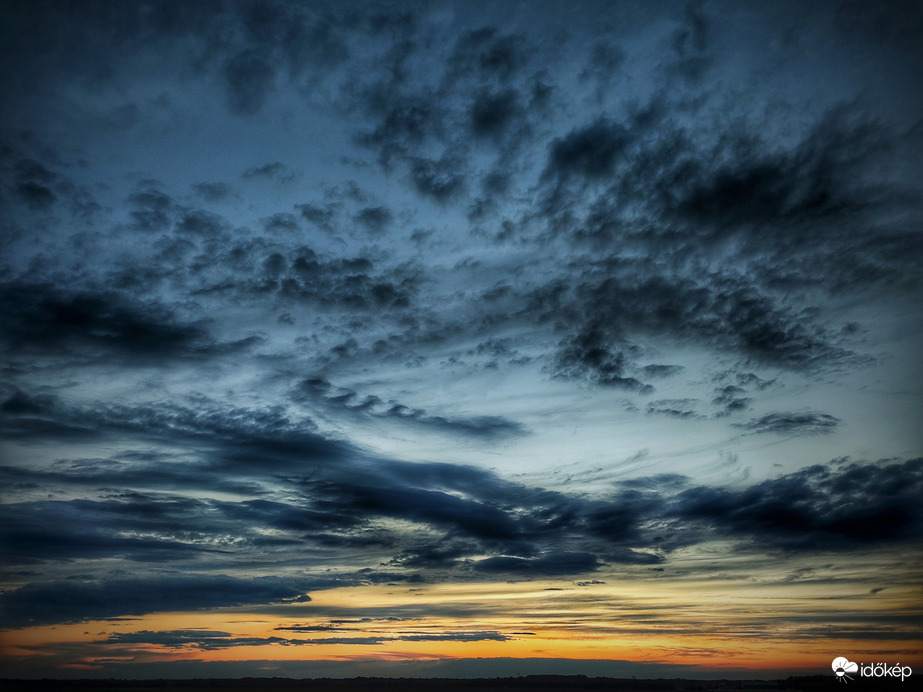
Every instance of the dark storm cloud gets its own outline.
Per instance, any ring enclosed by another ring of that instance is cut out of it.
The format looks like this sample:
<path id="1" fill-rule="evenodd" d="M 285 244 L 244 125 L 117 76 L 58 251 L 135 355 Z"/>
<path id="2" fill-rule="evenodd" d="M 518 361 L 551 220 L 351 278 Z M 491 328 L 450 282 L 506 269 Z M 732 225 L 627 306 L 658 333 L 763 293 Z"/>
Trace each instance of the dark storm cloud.
<path id="1" fill-rule="evenodd" d="M 121 431 L 143 437 L 150 437 L 168 442 L 172 440 L 183 445 L 200 443 L 211 449 L 207 454 L 215 470 L 236 468 L 246 476 L 247 468 L 256 473 L 265 472 L 271 468 L 282 468 L 313 460 L 335 461 L 347 453 L 349 446 L 328 439 L 317 433 L 312 421 L 301 416 L 291 418 L 280 406 L 249 409 L 221 405 L 204 397 L 192 397 L 187 406 L 171 404 L 156 406 L 107 407 L 91 414 L 102 428 L 117 432 Z"/>
<path id="2" fill-rule="evenodd" d="M 0 466 L 0 477 L 11 487 L 26 489 L 42 487 L 98 489 L 103 488 L 136 488 L 177 491 L 212 489 L 256 495 L 266 492 L 264 486 L 252 477 L 233 477 L 220 471 L 218 462 L 207 463 L 215 452 L 202 453 L 202 464 L 191 463 L 189 454 L 152 453 L 145 451 L 129 450 L 123 453 L 104 458 L 59 459 L 53 468 L 46 470 L 27 469 L 14 466 Z M 2 438 L 32 444 L 41 444 L 59 441 L 72 443 L 98 441 L 113 437 L 112 430 L 99 427 L 95 421 L 76 423 L 60 422 L 49 417 L 35 417 L 12 419 L 4 417 L 2 428 Z"/>
<path id="3" fill-rule="evenodd" d="M 320 509 L 350 511 L 358 515 L 376 515 L 404 519 L 423 524 L 455 530 L 465 535 L 489 541 L 512 541 L 522 539 L 523 528 L 518 520 L 502 509 L 490 503 L 481 501 L 477 498 L 460 498 L 442 491 L 416 487 L 403 487 L 392 485 L 361 485 L 345 482 L 307 484 L 306 492 L 325 498 L 316 504 Z"/>
<path id="4" fill-rule="evenodd" d="M 366 468 L 359 452 L 304 431 L 304 426 L 272 412 L 203 407 L 203 400 L 195 410 L 174 407 L 105 409 L 95 413 L 55 408 L 52 403 L 14 391 L 5 406 L 21 417 L 52 409 L 45 417 L 104 434 L 129 434 L 197 450 L 196 474 L 190 474 L 190 461 L 174 466 L 163 459 L 107 460 L 64 463 L 46 472 L 4 469 L 4 475 L 14 483 L 70 484 L 139 487 L 194 488 L 228 485 L 221 478 L 231 469 L 237 474 L 232 485 L 265 479 L 281 471 L 294 475 L 295 487 L 304 489 L 304 502 L 294 505 L 263 500 L 234 503 L 149 497 L 133 494 L 101 502 L 81 501 L 23 505 L 6 529 L 8 554 L 17 561 L 59 559 L 61 554 L 122 556 L 135 560 L 157 560 L 165 557 L 215 561 L 244 546 L 258 546 L 261 538 L 246 527 L 267 527 L 279 532 L 279 545 L 309 545 L 315 542 L 343 546 L 384 540 L 373 532 L 363 538 L 364 524 L 382 517 L 399 518 L 459 535 L 454 553 L 448 555 L 444 544 L 440 560 L 447 564 L 471 554 L 483 554 L 488 545 L 506 555 L 528 555 L 535 550 L 529 543 L 554 538 L 561 526 L 576 526 L 581 510 L 577 501 L 504 482 L 486 471 L 445 464 L 412 464 L 381 460 Z M 408 534 L 387 539 L 405 566 L 435 559 L 433 551 Z M 600 530 L 617 515 L 598 506 L 588 520 Z M 623 512 L 618 520 L 624 528 L 633 511 Z M 44 440 L 43 426 L 34 426 L 34 435 Z M 83 526 L 80 537 L 68 530 L 71 526 Z M 235 534 L 233 546 L 218 538 Z M 265 557 L 272 546 L 261 546 Z M 316 477 L 300 479 L 301 473 Z"/>
<path id="5" fill-rule="evenodd" d="M 902 464 L 817 466 L 738 491 L 702 486 L 685 489 L 685 483 L 666 485 L 656 479 L 639 490 L 623 490 L 607 500 L 588 500 L 556 493 L 540 492 L 506 484 L 496 489 L 506 495 L 498 504 L 511 514 L 490 528 L 484 522 L 497 520 L 497 501 L 484 494 L 479 502 L 443 497 L 442 493 L 431 491 L 389 494 L 384 487 L 339 486 L 334 496 L 357 513 L 370 510 L 454 529 L 459 537 L 468 536 L 497 553 L 476 563 L 481 570 L 567 570 L 578 572 L 594 569 L 600 559 L 618 563 L 650 564 L 661 561 L 663 556 L 643 550 L 707 541 L 716 536 L 729 536 L 754 542 L 765 550 L 849 550 L 853 545 L 912 541 L 923 519 L 913 499 L 923 486 L 923 460 L 913 460 Z M 414 547 L 395 564 L 445 566 L 478 552 L 460 540 L 446 544 Z M 580 535 L 583 539 L 569 543 L 586 549 L 564 553 L 552 548 L 562 537 Z M 447 476 L 442 487 L 472 492 L 469 483 L 458 487 Z M 486 489 L 498 483 L 485 474 L 480 485 Z"/>
<path id="6" fill-rule="evenodd" d="M 162 460 L 151 464 L 104 464 L 97 474 L 92 464 L 63 465 L 48 473 L 17 474 L 14 469 L 4 469 L 4 475 L 15 483 L 27 482 L 123 485 L 187 488 L 212 487 L 230 467 L 257 480 L 286 468 L 292 482 L 304 495 L 296 504 L 259 500 L 236 503 L 129 494 L 102 501 L 42 502 L 23 504 L 5 530 L 8 557 L 15 562 L 61 559 L 61 555 L 125 557 L 132 560 L 156 561 L 168 556 L 177 564 L 184 559 L 217 564 L 258 548 L 263 559 L 286 559 L 313 545 L 336 546 L 388 545 L 397 554 L 394 563 L 405 568 L 438 562 L 447 567 L 468 556 L 492 552 L 528 556 L 534 552 L 533 541 L 554 540 L 563 526 L 573 525 L 581 510 L 574 500 L 504 482 L 487 472 L 446 464 L 406 464 L 382 459 L 367 467 L 359 456 L 343 457 L 331 464 L 300 444 L 289 451 L 287 434 L 268 439 L 264 432 L 249 440 L 239 433 L 226 443 L 217 439 L 205 451 L 207 462 L 191 475 L 189 461 L 171 475 Z M 370 525 L 382 518 L 402 518 L 428 530 L 447 531 L 458 537 L 437 547 L 424 543 L 416 533 L 385 532 Z M 591 521 L 603 530 L 602 522 L 615 521 L 614 515 L 596 507 Z M 274 543 L 263 541 L 261 530 L 273 530 Z M 205 441 L 215 434 L 205 429 L 196 436 Z M 169 431 L 173 444 L 188 436 Z M 286 451 L 300 463 L 286 466 Z M 82 526 L 79 537 L 66 527 Z M 221 462 L 213 477 L 209 465 Z M 157 429 L 155 420 L 143 427 Z M 530 503 L 541 503 L 541 508 L 530 508 Z M 620 522 L 631 514 L 622 512 Z"/>
<path id="7" fill-rule="evenodd" d="M 349 311 L 380 310 L 381 319 L 389 319 L 391 309 L 397 312 L 410 308 L 425 277 L 421 266 L 409 261 L 396 266 L 380 263 L 380 254 L 374 258 L 321 254 L 303 244 L 291 247 L 301 227 L 295 215 L 281 212 L 262 220 L 264 227 L 274 238 L 248 238 L 237 232 L 229 233 L 229 224 L 223 217 L 201 210 L 184 210 L 177 215 L 175 232 L 162 236 L 157 244 L 156 262 L 140 267 L 127 266 L 111 277 L 109 281 L 134 292 L 142 292 L 165 283 L 181 292 L 190 293 L 207 303 L 224 299 L 246 303 L 254 300 L 271 304 L 292 317 L 294 304 L 312 304 Z M 214 345 L 214 349 L 245 349 L 264 337 L 253 334 L 235 342 Z M 349 328 L 354 329 L 358 323 L 352 321 Z"/>
<path id="8" fill-rule="evenodd" d="M 470 540 L 445 539 L 429 543 L 421 541 L 408 541 L 402 552 L 393 558 L 388 564 L 397 567 L 415 569 L 438 569 L 443 570 L 456 566 L 461 561 L 479 553 L 480 546 L 475 542 Z"/>
<path id="9" fill-rule="evenodd" d="M 883 465 L 812 466 L 792 474 L 769 480 L 739 491 L 702 487 L 682 491 L 674 499 L 666 513 L 693 529 L 696 524 L 707 526 L 719 534 L 748 538 L 763 549 L 774 548 L 791 551 L 852 550 L 864 545 L 875 546 L 896 542 L 917 540 L 923 521 L 918 499 L 923 491 L 923 458 L 905 462 Z"/>
<path id="10" fill-rule="evenodd" d="M 0 618 L 5 626 L 15 628 L 56 623 L 75 622 L 165 611 L 194 610 L 244 605 L 290 602 L 305 602 L 311 600 L 305 592 L 306 585 L 296 580 L 268 576 L 245 579 L 224 575 L 188 574 L 183 576 L 165 575 L 84 582 L 72 581 L 33 583 L 0 594 Z"/>
<path id="11" fill-rule="evenodd" d="M 515 228 L 529 238 L 536 220 L 551 237 L 567 236 L 595 248 L 593 263 L 574 264 L 578 289 L 559 293 L 560 305 L 572 319 L 575 345 L 602 320 L 610 333 L 629 338 L 637 334 L 671 334 L 762 362 L 797 370 L 825 369 L 863 361 L 848 345 L 855 328 L 825 324 L 822 310 L 810 308 L 817 295 L 796 293 L 815 288 L 839 292 L 849 285 L 885 286 L 919 281 L 920 238 L 902 222 L 883 224 L 873 218 L 878 211 L 900 208 L 912 219 L 920 213 L 900 183 L 871 182 L 881 152 L 905 139 L 902 133 L 845 108 L 830 110 L 799 140 L 782 147 L 764 140 L 755 132 L 716 138 L 694 137 L 668 120 L 669 105 L 655 102 L 621 120 L 597 118 L 551 141 L 539 189 L 544 203 L 539 214 Z M 617 254 L 620 245 L 643 250 L 642 256 Z M 734 252 L 716 261 L 729 246 Z M 600 346 L 611 350 L 607 336 Z"/>
<path id="12" fill-rule="evenodd" d="M 257 549 L 265 560 L 277 549 L 322 545 L 343 547 L 390 543 L 397 550 L 406 537 L 385 538 L 365 525 L 382 517 L 396 517 L 515 548 L 528 529 L 497 502 L 512 487 L 522 494 L 526 489 L 501 482 L 490 474 L 452 465 L 404 464 L 383 460 L 366 469 L 360 451 L 310 432 L 310 421 L 289 419 L 277 411 L 230 409 L 200 399 L 195 409 L 174 406 L 73 409 L 46 397 L 32 397 L 12 389 L 4 404 L 6 437 L 47 442 L 49 434 L 59 427 L 66 439 L 75 439 L 74 430 L 90 435 L 138 439 L 185 449 L 191 460 L 127 454 L 113 459 L 63 461 L 44 471 L 3 467 L 3 477 L 18 488 L 28 485 L 175 489 L 222 488 L 239 492 L 266 492 L 278 473 L 288 473 L 297 488 L 311 488 L 298 505 L 259 499 L 236 503 L 149 496 L 134 492 L 103 501 L 38 502 L 9 507 L 14 513 L 4 527 L 4 551 L 10 564 L 71 558 L 122 557 L 134 561 L 193 560 L 214 563 Z M 277 536 L 268 543 L 256 529 L 262 526 Z M 472 497 L 465 500 L 442 491 L 450 488 Z M 471 543 L 468 550 L 482 553 L 484 547 Z M 327 480 L 302 480 L 304 475 Z M 36 422 L 24 427 L 22 420 Z"/>
<path id="13" fill-rule="evenodd" d="M 130 359 L 170 358 L 208 354 L 221 346 L 211 339 L 202 324 L 184 323 L 177 319 L 167 307 L 153 302 L 135 303 L 114 293 L 83 291 L 71 292 L 53 285 L 7 282 L 0 285 L 0 310 L 5 316 L 0 337 L 8 352 L 61 355 L 71 353 L 91 355 L 118 356 Z"/>
<path id="14" fill-rule="evenodd" d="M 0 394 L 3 398 L 3 402 L 0 406 L 0 437 L 11 440 L 35 441 L 70 441 L 87 440 L 101 436 L 99 431 L 90 423 L 76 419 L 59 411 L 55 398 L 49 395 L 31 395 L 10 384 L 4 383 L 0 385 Z"/>
<path id="15" fill-rule="evenodd" d="M 149 530 L 151 522 L 140 513 L 141 508 L 135 503 L 100 503 L 82 500 L 67 502 L 6 503 L 0 510 L 4 526 L 0 554 L 7 565 L 28 564 L 51 559 L 97 559 L 120 556 L 133 560 L 154 562 L 182 560 L 188 553 L 209 549 L 166 536 L 150 536 L 138 537 L 126 536 L 125 532 Z"/>
<path id="16" fill-rule="evenodd" d="M 916 499 L 923 488 L 923 460 L 881 465 L 816 466 L 740 490 L 690 485 L 680 477 L 638 479 L 606 499 L 592 500 L 503 481 L 488 471 L 450 464 L 425 464 L 347 456 L 332 464 L 288 467 L 290 500 L 255 499 L 236 502 L 126 491 L 103 500 L 38 501 L 8 505 L 1 540 L 6 564 L 32 564 L 104 557 L 222 569 L 223 565 L 299 564 L 318 547 L 356 550 L 391 551 L 393 572 L 360 571 L 310 583 L 312 589 L 348 584 L 414 582 L 422 578 L 405 570 L 423 568 L 461 575 L 468 571 L 544 576 L 589 573 L 606 564 L 659 564 L 670 549 L 728 536 L 766 551 L 852 550 L 856 545 L 882 545 L 916 540 L 923 521 Z M 108 585 L 32 584 L 1 597 L 12 606 L 7 615 L 16 625 L 131 614 L 184 607 L 175 597 L 156 602 L 168 589 L 158 590 L 128 608 L 133 580 Z M 243 580 L 236 580 L 220 595 L 199 602 L 196 607 L 260 602 L 256 595 L 245 601 Z M 40 604 L 49 591 L 57 589 L 59 600 L 84 599 L 57 616 Z M 145 483 L 145 474 L 111 472 L 102 477 L 110 487 L 121 482 Z M 279 466 L 249 465 L 251 476 L 275 474 Z M 383 518 L 409 521 L 413 528 L 384 528 Z M 112 587 L 117 593 L 112 605 L 100 607 L 100 599 Z M 85 483 L 93 474 L 75 470 Z M 271 582 L 284 594 L 286 581 Z M 285 446 L 285 434 L 273 444 Z M 208 475 L 199 479 L 211 488 Z"/>
<path id="17" fill-rule="evenodd" d="M 357 391 L 346 388 L 336 388 L 323 378 L 310 378 L 300 383 L 294 395 L 297 400 L 321 402 L 326 408 L 368 418 L 397 421 L 418 426 L 422 429 L 426 429 L 488 440 L 499 439 L 526 434 L 525 426 L 501 416 L 478 416 L 474 417 L 433 415 L 422 409 L 410 407 L 393 400 L 385 401 L 374 395 L 363 396 Z"/>
<path id="18" fill-rule="evenodd" d="M 577 288 L 576 296 L 563 295 L 569 301 L 578 301 L 569 314 L 573 316 L 585 315 L 586 323 L 562 353 L 565 364 L 582 362 L 599 373 L 604 381 L 608 372 L 621 379 L 626 366 L 634 361 L 624 349 L 620 356 L 609 351 L 611 339 L 595 324 L 604 323 L 609 333 L 672 334 L 695 343 L 705 344 L 759 361 L 796 370 L 820 369 L 834 365 L 861 362 L 861 358 L 839 344 L 841 336 L 814 322 L 811 315 L 762 290 L 741 273 L 720 274 L 696 278 L 668 273 L 637 273 L 637 268 L 625 269 L 618 266 L 601 279 L 591 278 Z"/>
<path id="19" fill-rule="evenodd" d="M 622 548 L 618 548 L 605 551 L 600 556 L 603 560 L 610 563 L 634 565 L 646 565 L 659 564 L 665 562 L 665 558 L 663 555 Z M 655 543 L 654 548 L 660 547 L 656 545 L 657 537 L 654 537 Z"/>
<path id="20" fill-rule="evenodd" d="M 736 424 L 741 428 L 755 434 L 764 433 L 771 433 L 789 435 L 807 435 L 824 434 L 833 432 L 841 421 L 832 415 L 813 412 L 793 413 L 771 413 L 743 424 Z"/>
<path id="21" fill-rule="evenodd" d="M 361 522 L 340 514 L 315 510 L 311 506 L 257 499 L 238 502 L 190 499 L 181 496 L 127 491 L 100 500 L 40 501 L 4 505 L 5 525 L 2 552 L 8 564 L 26 564 L 64 559 L 126 558 L 135 562 L 208 563 L 215 565 L 225 560 L 242 565 L 248 551 L 261 551 L 261 561 L 285 559 L 285 554 L 272 552 L 309 549 L 317 536 L 353 528 Z M 144 481 L 144 473 L 111 474 L 110 483 Z M 44 479 L 64 483 L 64 470 L 55 478 L 51 472 Z M 265 534 L 268 530 L 274 534 L 270 539 Z"/>
<path id="22" fill-rule="evenodd" d="M 40 415 L 50 412 L 54 405 L 54 398 L 48 395 L 29 396 L 14 386 L 0 383 L 0 396 L 3 400 L 0 410 L 3 414 L 15 416 L 30 415 Z"/>
<path id="23" fill-rule="evenodd" d="M 683 155 L 670 165 L 674 172 L 654 182 L 662 216 L 691 225 L 690 230 L 714 240 L 737 237 L 744 255 L 769 252 L 770 261 L 762 263 L 761 279 L 767 287 L 797 283 L 840 288 L 846 281 L 872 284 L 891 283 L 891 271 L 910 271 L 909 276 L 916 276 L 909 263 L 898 270 L 900 248 L 915 255 L 920 251 L 918 238 L 899 225 L 881 226 L 871 212 L 897 208 L 916 213 L 901 184 L 874 182 L 871 176 L 882 152 L 899 145 L 905 137 L 901 132 L 844 107 L 826 112 L 800 141 L 780 151 L 754 136 L 729 142 L 695 162 Z M 805 264 L 807 258 L 816 256 L 805 249 L 821 254 L 825 261 Z M 682 175 L 682 184 L 671 184 L 671 177 Z"/>
<path id="24" fill-rule="evenodd" d="M 0 551 L 7 566 L 48 564 L 85 560 L 84 570 L 93 572 L 92 561 L 104 559 L 163 564 L 190 569 L 206 566 L 213 570 L 225 566 L 241 569 L 252 565 L 285 565 L 311 556 L 318 548 L 387 545 L 395 542 L 367 528 L 365 519 L 349 517 L 334 510 L 322 511 L 309 502 L 289 503 L 258 499 L 242 501 L 197 500 L 160 493 L 125 491 L 100 500 L 41 501 L 5 504 Z M 154 468 L 121 473 L 116 469 L 103 478 L 93 478 L 92 468 L 76 479 L 86 486 L 106 482 L 110 488 L 121 483 L 155 488 L 161 480 Z M 222 487 L 234 491 L 233 485 L 207 482 L 208 476 L 197 481 L 182 481 L 183 474 L 189 476 L 194 467 L 187 463 L 175 472 L 172 485 L 186 491 L 198 487 Z M 65 486 L 69 480 L 67 468 L 32 478 Z M 2 468 L 2 475 L 17 488 L 17 474 Z M 363 575 L 355 575 L 351 581 L 367 581 Z M 246 492 L 237 481 L 237 492 Z"/>
<path id="25" fill-rule="evenodd" d="M 199 487 L 204 483 L 221 482 L 221 474 L 235 469 L 242 475 L 224 480 L 243 481 L 289 467 L 312 462 L 331 463 L 358 452 L 348 444 L 328 439 L 317 433 L 313 422 L 303 416 L 291 416 L 279 406 L 250 409 L 225 405 L 200 395 L 191 395 L 183 405 L 175 402 L 144 405 L 111 405 L 103 404 L 76 406 L 28 395 L 12 388 L 1 412 L 18 439 L 36 442 L 43 440 L 42 428 L 85 431 L 113 439 L 126 437 L 138 441 L 140 447 L 152 443 L 174 446 L 194 452 L 201 462 L 196 471 L 182 486 Z M 138 474 L 138 468 L 115 465 L 109 469 L 104 462 L 98 469 L 101 479 L 109 474 L 115 481 L 121 473 Z M 148 469 L 163 482 L 171 477 L 168 466 L 160 465 L 156 456 Z M 93 468 L 80 469 L 75 467 L 73 473 L 93 475 Z M 181 465 L 176 468 L 177 479 L 183 475 Z M 39 406 L 38 412 L 29 409 Z"/>
<path id="26" fill-rule="evenodd" d="M 648 394 L 654 392 L 653 387 L 625 374 L 631 362 L 623 350 L 614 350 L 607 344 L 608 340 L 601 329 L 596 327 L 588 327 L 576 336 L 562 342 L 551 371 L 553 376 L 564 379 L 587 378 L 601 385 L 623 388 L 643 394 Z"/>
<path id="27" fill-rule="evenodd" d="M 902 136 L 843 108 L 830 110 L 801 141 L 781 152 L 758 140 L 732 142 L 729 160 L 708 165 L 687 165 L 686 184 L 678 189 L 679 194 L 665 197 L 664 211 L 675 218 L 704 226 L 717 236 L 757 226 L 775 228 L 774 233 L 749 235 L 747 239 L 753 250 L 768 249 L 786 255 L 801 252 L 806 245 L 823 250 L 855 241 L 853 235 L 862 231 L 851 220 L 885 204 L 905 206 L 899 199 L 899 188 L 870 183 L 867 174 L 883 148 L 897 143 Z M 886 233 L 877 233 L 873 243 L 885 248 L 896 241 Z"/>

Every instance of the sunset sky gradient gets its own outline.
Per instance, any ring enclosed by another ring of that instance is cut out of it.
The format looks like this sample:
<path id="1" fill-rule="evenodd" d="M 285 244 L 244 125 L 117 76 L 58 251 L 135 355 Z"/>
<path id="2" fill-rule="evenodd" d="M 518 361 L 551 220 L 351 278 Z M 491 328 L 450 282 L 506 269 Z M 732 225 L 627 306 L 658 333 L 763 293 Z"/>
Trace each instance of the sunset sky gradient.
<path id="1" fill-rule="evenodd" d="M 0 677 L 485 676 L 549 673 L 651 677 L 828 673 L 834 657 L 923 666 L 923 203 L 923 6 L 918 2 L 297 2 L 291 1 L 5 2 L 0 10 Z"/>

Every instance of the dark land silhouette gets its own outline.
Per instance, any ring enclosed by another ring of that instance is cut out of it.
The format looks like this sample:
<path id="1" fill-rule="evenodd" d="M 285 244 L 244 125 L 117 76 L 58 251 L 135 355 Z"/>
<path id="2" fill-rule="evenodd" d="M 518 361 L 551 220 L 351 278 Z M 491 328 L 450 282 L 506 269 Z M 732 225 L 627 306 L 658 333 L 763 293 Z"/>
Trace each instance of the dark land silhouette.
<path id="1" fill-rule="evenodd" d="M 468 691 L 485 692 L 559 692 L 570 691 L 651 692 L 730 692 L 740 690 L 775 690 L 791 692 L 817 692 L 842 689 L 833 675 L 795 676 L 774 680 L 748 680 L 634 679 L 573 676 L 536 675 L 504 678 L 384 678 L 364 677 L 341 679 L 242 678 L 238 679 L 164 679 L 142 680 L 106 679 L 36 680 L 0 680 L 0 688 L 7 692 L 44 692 L 49 689 L 64 692 L 138 692 L 162 690 L 166 692 L 454 692 Z M 875 680 L 874 690 L 905 689 L 900 680 Z"/>

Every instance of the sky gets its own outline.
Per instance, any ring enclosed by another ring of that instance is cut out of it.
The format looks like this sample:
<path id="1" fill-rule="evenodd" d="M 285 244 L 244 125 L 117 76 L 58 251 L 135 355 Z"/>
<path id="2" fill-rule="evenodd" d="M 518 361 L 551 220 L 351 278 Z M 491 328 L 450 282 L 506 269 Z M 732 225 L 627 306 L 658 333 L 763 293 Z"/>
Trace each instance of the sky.
<path id="1" fill-rule="evenodd" d="M 0 15 L 0 677 L 486 676 L 550 673 L 652 677 L 829 673 L 832 658 L 923 666 L 923 194 L 923 6 L 918 2 L 295 2 L 289 1 L 85 2 L 2 0 Z"/>

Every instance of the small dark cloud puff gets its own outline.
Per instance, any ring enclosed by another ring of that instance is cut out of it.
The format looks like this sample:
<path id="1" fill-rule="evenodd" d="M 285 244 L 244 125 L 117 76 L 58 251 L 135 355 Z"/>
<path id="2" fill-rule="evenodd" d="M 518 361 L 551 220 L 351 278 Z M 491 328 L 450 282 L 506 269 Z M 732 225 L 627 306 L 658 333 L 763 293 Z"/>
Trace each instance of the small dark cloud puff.
<path id="1" fill-rule="evenodd" d="M 276 161 L 259 166 L 250 167 L 243 172 L 242 178 L 246 180 L 267 180 L 282 183 L 291 183 L 296 179 L 297 175 L 295 171 L 284 163 Z"/>
<path id="2" fill-rule="evenodd" d="M 152 186 L 146 186 L 141 190 L 130 194 L 128 200 L 133 209 L 130 213 L 135 228 L 148 233 L 166 230 L 172 222 L 175 214 L 180 206 L 168 195 Z"/>
<path id="3" fill-rule="evenodd" d="M 703 417 L 696 413 L 695 409 L 698 403 L 696 399 L 663 399 L 649 402 L 645 409 L 645 413 L 649 415 L 654 414 L 664 415 L 676 418 L 694 420 Z"/>
<path id="4" fill-rule="evenodd" d="M 435 201 L 442 203 L 448 202 L 460 194 L 465 188 L 465 182 L 458 159 L 448 156 L 437 160 L 420 157 L 410 158 L 410 177 L 414 187 L 418 193 Z"/>
<path id="5" fill-rule="evenodd" d="M 19 199 L 33 209 L 41 209 L 49 207 L 56 201 L 57 197 L 53 191 L 52 186 L 58 180 L 58 175 L 49 170 L 38 161 L 31 159 L 24 159 L 15 164 L 15 182 L 14 192 Z"/>
<path id="6" fill-rule="evenodd" d="M 824 434 L 833 432 L 841 422 L 838 418 L 828 414 L 812 412 L 793 413 L 772 413 L 742 424 L 736 424 L 741 428 L 755 434 L 768 433 L 787 435 L 807 435 Z"/>
<path id="7" fill-rule="evenodd" d="M 335 211 L 335 206 L 328 203 L 321 205 L 307 203 L 300 204 L 295 207 L 304 219 L 312 224 L 329 232 L 333 230 L 331 223 L 334 217 Z"/>
<path id="8" fill-rule="evenodd" d="M 355 218 L 357 222 L 363 226 L 369 231 L 375 233 L 382 233 L 390 226 L 393 220 L 394 216 L 390 209 L 384 206 L 377 206 L 373 207 L 366 207 L 359 211 Z"/>
<path id="9" fill-rule="evenodd" d="M 228 198 L 232 195 L 232 189 L 227 183 L 221 182 L 203 182 L 192 185 L 195 193 L 207 201 L 212 202 L 216 202 L 224 200 Z"/>
<path id="10" fill-rule="evenodd" d="M 270 233 L 289 233 L 299 230 L 298 218 L 293 214 L 285 212 L 275 214 L 264 220 L 264 229 Z"/>
<path id="11" fill-rule="evenodd" d="M 486 137 L 497 138 L 505 133 L 520 111 L 519 95 L 514 89 L 505 89 L 498 92 L 484 90 L 477 95 L 470 108 L 470 119 L 472 133 L 477 137 Z"/>
<path id="12" fill-rule="evenodd" d="M 726 416 L 734 413 L 748 410 L 753 400 L 751 397 L 743 396 L 747 390 L 741 387 L 733 385 L 728 385 L 721 388 L 716 388 L 714 391 L 716 395 L 712 400 L 712 404 L 722 407 L 718 415 Z"/>
<path id="13" fill-rule="evenodd" d="M 554 140 L 550 145 L 547 164 L 541 176 L 545 179 L 555 179 L 564 182 L 575 175 L 590 180 L 600 180 L 612 174 L 617 159 L 626 149 L 631 140 L 631 135 L 623 125 L 606 119 L 600 119 L 582 128 L 573 130 L 565 136 Z"/>

